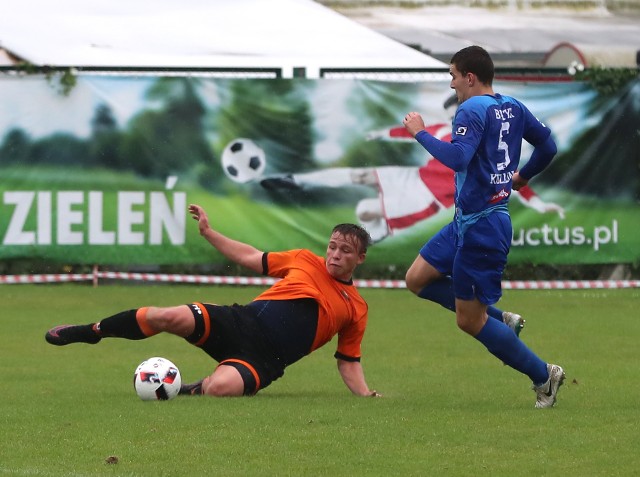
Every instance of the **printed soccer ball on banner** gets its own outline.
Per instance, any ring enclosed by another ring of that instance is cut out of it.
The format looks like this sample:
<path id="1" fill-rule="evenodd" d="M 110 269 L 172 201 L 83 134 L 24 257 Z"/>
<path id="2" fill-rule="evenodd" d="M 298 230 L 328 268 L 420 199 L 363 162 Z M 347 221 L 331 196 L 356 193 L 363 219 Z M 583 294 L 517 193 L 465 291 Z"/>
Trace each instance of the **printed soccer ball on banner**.
<path id="1" fill-rule="evenodd" d="M 263 174 L 266 164 L 266 159 L 264 151 L 252 140 L 244 138 L 237 138 L 230 142 L 223 151 L 221 159 L 222 166 L 225 174 L 232 180 L 239 183 L 245 183 L 257 179 Z"/>
<path id="2" fill-rule="evenodd" d="M 161 357 L 151 357 L 140 364 L 136 369 L 134 375 L 134 387 L 138 395 L 141 399 L 146 401 L 155 400 L 169 400 L 177 396 L 181 386 L 181 376 L 178 368 L 170 361 Z"/>

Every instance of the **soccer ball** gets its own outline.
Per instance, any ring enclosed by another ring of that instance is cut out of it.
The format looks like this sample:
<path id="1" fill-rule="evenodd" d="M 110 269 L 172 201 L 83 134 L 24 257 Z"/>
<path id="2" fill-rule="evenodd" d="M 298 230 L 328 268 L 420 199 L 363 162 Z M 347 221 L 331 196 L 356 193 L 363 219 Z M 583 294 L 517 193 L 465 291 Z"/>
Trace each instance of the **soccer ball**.
<path id="1" fill-rule="evenodd" d="M 140 364 L 136 369 L 134 375 L 134 387 L 138 395 L 141 399 L 146 401 L 153 400 L 168 400 L 177 396 L 181 386 L 181 376 L 177 367 L 170 361 L 161 357 L 151 357 Z"/>
<path id="2" fill-rule="evenodd" d="M 233 182 L 244 183 L 257 179 L 263 174 L 266 164 L 266 159 L 264 151 L 250 139 L 242 138 L 237 138 L 230 142 L 224 149 L 221 157 L 221 161 L 224 172 Z"/>

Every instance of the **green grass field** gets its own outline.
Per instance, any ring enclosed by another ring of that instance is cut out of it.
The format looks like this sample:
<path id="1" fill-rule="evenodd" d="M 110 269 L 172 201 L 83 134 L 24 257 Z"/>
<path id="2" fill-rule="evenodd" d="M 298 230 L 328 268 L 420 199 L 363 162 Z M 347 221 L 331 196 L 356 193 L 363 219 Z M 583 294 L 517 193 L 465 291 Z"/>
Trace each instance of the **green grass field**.
<path id="1" fill-rule="evenodd" d="M 639 324 L 640 290 L 506 291 L 500 306 L 523 314 L 528 321 L 521 337 L 544 359 L 564 365 L 568 376 L 555 409 L 536 410 L 528 379 L 491 357 L 479 343 L 457 330 L 451 312 L 413 297 L 406 290 L 362 290 L 370 305 L 370 324 L 365 338 L 363 364 L 370 386 L 385 394 L 382 399 L 352 397 L 341 381 L 333 358 L 334 342 L 289 368 L 284 377 L 254 397 L 221 399 L 179 397 L 169 402 L 142 402 L 132 389 L 133 370 L 142 359 L 159 354 L 178 364 L 184 380 L 189 382 L 211 372 L 214 363 L 202 352 L 176 337 L 163 335 L 139 342 L 111 339 L 94 346 L 81 344 L 60 348 L 45 344 L 44 332 L 55 324 L 91 322 L 125 309 L 148 305 L 172 305 L 199 300 L 220 303 L 245 302 L 256 294 L 257 288 L 186 286 L 106 285 L 96 288 L 86 285 L 1 285 L 0 352 L 3 372 L 0 402 L 0 476 L 178 476 L 195 475 L 242 476 L 629 476 L 638 474 L 640 433 Z M 113 456 L 118 463 L 106 463 Z"/>

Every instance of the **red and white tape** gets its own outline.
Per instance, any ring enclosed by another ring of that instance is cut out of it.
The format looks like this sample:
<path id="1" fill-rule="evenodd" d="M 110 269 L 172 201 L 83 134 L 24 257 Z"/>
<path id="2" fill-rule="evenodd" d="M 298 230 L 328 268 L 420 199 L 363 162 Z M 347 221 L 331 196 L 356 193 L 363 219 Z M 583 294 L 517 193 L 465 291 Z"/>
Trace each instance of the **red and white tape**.
<path id="1" fill-rule="evenodd" d="M 269 286 L 279 280 L 271 277 L 254 277 L 199 275 L 99 271 L 97 270 L 92 273 L 78 274 L 35 274 L 13 275 L 0 275 L 0 284 L 30 284 L 92 281 L 97 286 L 99 279 L 171 283 L 226 285 L 233 285 L 246 286 L 250 285 Z M 559 280 L 557 281 L 502 281 L 503 289 L 511 290 L 556 289 L 607 289 L 640 288 L 640 280 Z M 401 280 L 354 279 L 355 285 L 361 288 L 372 288 L 397 289 L 406 288 L 405 282 Z"/>
<path id="2" fill-rule="evenodd" d="M 640 280 L 565 280 L 563 281 L 503 281 L 502 285 L 504 289 L 513 289 L 517 290 L 528 289 L 609 289 L 632 288 L 640 288 Z"/>

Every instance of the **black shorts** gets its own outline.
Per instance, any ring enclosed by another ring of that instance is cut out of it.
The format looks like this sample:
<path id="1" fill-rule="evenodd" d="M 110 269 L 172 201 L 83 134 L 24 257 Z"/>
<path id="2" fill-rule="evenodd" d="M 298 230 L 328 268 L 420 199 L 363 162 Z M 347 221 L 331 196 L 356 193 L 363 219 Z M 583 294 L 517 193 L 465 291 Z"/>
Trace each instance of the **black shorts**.
<path id="1" fill-rule="evenodd" d="M 232 366 L 238 370 L 244 382 L 244 395 L 253 395 L 283 375 L 286 363 L 279 359 L 274 349 L 265 336 L 256 319 L 256 312 L 252 308 L 236 304 L 229 306 L 196 303 L 188 304 L 195 318 L 195 331 L 186 340 L 204 351 L 221 365 Z"/>

